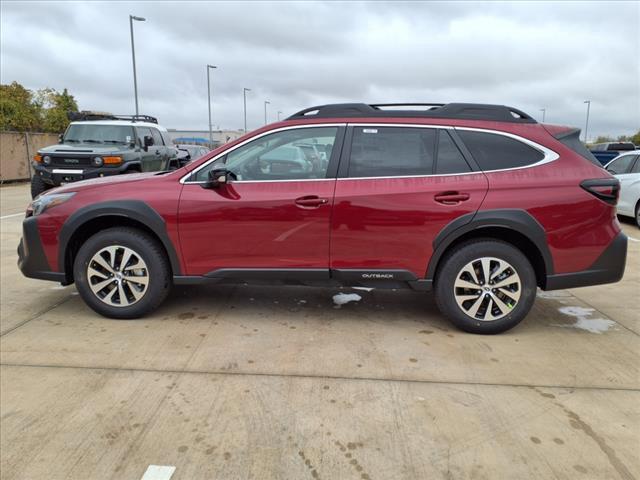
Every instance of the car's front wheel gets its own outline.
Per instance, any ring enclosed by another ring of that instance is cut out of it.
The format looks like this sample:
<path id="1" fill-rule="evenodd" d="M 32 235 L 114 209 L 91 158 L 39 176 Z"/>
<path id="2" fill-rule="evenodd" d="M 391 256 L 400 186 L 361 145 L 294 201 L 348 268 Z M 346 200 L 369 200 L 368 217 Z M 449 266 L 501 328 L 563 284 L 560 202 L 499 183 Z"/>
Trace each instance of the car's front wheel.
<path id="1" fill-rule="evenodd" d="M 111 228 L 102 231 L 89 238 L 79 249 L 74 262 L 74 277 L 77 289 L 83 299 L 93 310 L 109 318 L 124 319 L 138 318 L 156 309 L 166 297 L 171 287 L 170 267 L 165 253 L 162 247 L 154 238 L 139 230 L 132 228 Z"/>
<path id="2" fill-rule="evenodd" d="M 436 278 L 435 290 L 437 303 L 440 309 L 457 327 L 470 333 L 489 334 L 500 333 L 513 327 L 523 320 L 532 307 L 536 293 L 536 278 L 533 268 L 524 254 L 509 243 L 488 239 L 469 241 L 458 246 L 444 258 Z"/>

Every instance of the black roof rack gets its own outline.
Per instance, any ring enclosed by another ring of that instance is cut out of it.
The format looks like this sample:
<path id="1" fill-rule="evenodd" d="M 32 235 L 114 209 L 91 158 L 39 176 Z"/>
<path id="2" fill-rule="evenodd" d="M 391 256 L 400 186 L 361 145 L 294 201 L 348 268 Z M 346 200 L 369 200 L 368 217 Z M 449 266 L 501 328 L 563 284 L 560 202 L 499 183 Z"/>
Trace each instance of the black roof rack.
<path id="1" fill-rule="evenodd" d="M 115 115 L 105 112 L 82 111 L 77 112 L 67 111 L 67 116 L 70 121 L 87 121 L 110 120 L 126 120 L 134 122 L 139 121 L 148 122 L 158 124 L 157 118 L 147 115 Z"/>
<path id="2" fill-rule="evenodd" d="M 500 105 L 461 103 L 398 103 L 380 104 L 347 103 L 343 104 L 332 104 L 312 107 L 302 110 L 287 118 L 289 120 L 316 118 L 346 118 L 369 117 L 418 117 L 493 121 L 515 123 L 537 123 L 535 119 L 520 110 L 508 106 Z"/>

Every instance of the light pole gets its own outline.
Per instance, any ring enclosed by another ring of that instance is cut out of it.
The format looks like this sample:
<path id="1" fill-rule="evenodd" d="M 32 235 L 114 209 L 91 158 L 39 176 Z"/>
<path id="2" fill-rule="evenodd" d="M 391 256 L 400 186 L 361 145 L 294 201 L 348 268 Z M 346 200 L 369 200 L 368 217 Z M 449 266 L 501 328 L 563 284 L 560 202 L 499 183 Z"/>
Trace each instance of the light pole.
<path id="1" fill-rule="evenodd" d="M 586 103 L 587 105 L 586 119 L 585 130 L 584 142 L 585 144 L 587 143 L 588 127 L 589 121 L 590 105 L 591 101 L 589 100 L 587 100 L 582 103 Z"/>
<path id="2" fill-rule="evenodd" d="M 134 16 L 129 14 L 130 26 L 131 43 L 132 55 L 133 69 L 134 87 L 135 103 L 135 107 L 136 117 L 139 113 L 138 100 L 137 83 L 136 68 L 135 55 L 134 40 L 133 25 L 133 21 L 146 21 L 146 18 Z"/>
<path id="3" fill-rule="evenodd" d="M 212 121 L 211 106 L 210 71 L 212 69 L 216 69 L 217 66 L 207 64 L 207 76 L 208 98 L 208 107 L 209 127 L 209 131 L 210 147 L 213 147 L 212 130 Z"/>
<path id="4" fill-rule="evenodd" d="M 264 101 L 264 120 L 265 126 L 268 122 L 267 121 L 267 105 L 270 104 L 270 101 Z"/>
<path id="5" fill-rule="evenodd" d="M 541 111 L 543 116 L 542 117 L 542 121 L 544 124 L 545 120 L 546 108 L 543 108 L 539 110 Z"/>
<path id="6" fill-rule="evenodd" d="M 246 93 L 252 90 L 248 88 L 243 88 L 244 109 L 244 131 L 246 134 L 247 130 L 247 124 L 246 105 Z"/>
<path id="7" fill-rule="evenodd" d="M 277 114 L 277 120 L 280 121 L 280 116 L 282 113 L 282 111 L 278 111 Z"/>

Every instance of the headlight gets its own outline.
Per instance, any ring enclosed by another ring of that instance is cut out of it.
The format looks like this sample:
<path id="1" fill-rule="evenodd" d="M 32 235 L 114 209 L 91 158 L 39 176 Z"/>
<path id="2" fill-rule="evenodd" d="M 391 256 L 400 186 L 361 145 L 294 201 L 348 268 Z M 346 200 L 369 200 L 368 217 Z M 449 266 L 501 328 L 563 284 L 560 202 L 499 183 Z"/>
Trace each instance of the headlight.
<path id="1" fill-rule="evenodd" d="M 45 156 L 44 156 L 42 160 L 45 165 L 49 165 L 51 162 L 51 157 L 47 155 Z"/>
<path id="2" fill-rule="evenodd" d="M 104 162 L 102 157 L 99 156 L 95 156 L 93 160 L 93 164 L 98 167 L 102 166 Z"/>
<path id="3" fill-rule="evenodd" d="M 32 216 L 37 216 L 47 210 L 63 203 L 72 198 L 75 194 L 75 192 L 69 192 L 71 193 L 53 194 L 46 194 L 38 197 L 30 203 L 27 209 L 27 216 L 30 216 L 28 212 L 32 212 Z"/>

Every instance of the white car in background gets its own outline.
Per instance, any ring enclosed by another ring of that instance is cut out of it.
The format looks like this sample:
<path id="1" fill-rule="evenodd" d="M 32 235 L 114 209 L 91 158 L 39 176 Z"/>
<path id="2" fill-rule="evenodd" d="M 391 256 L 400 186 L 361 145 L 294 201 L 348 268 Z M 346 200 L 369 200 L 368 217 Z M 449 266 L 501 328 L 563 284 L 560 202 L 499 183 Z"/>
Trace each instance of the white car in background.
<path id="1" fill-rule="evenodd" d="M 640 227 L 640 150 L 636 150 L 619 155 L 605 166 L 606 170 L 617 178 L 620 182 L 621 187 L 619 200 L 617 206 L 617 211 L 618 215 L 630 217 L 634 218 L 637 225 Z"/>

